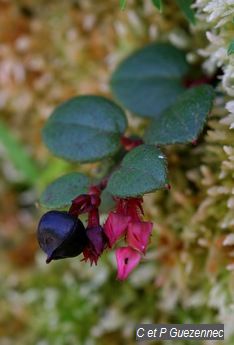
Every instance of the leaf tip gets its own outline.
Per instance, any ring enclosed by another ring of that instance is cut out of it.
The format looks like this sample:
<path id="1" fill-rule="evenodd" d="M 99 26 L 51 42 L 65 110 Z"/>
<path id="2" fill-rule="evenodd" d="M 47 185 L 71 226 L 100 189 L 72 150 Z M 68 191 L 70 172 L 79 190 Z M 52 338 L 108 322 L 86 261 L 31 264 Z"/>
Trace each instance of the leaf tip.
<path id="1" fill-rule="evenodd" d="M 119 4 L 121 11 L 124 11 L 126 8 L 126 0 L 119 0 Z"/>

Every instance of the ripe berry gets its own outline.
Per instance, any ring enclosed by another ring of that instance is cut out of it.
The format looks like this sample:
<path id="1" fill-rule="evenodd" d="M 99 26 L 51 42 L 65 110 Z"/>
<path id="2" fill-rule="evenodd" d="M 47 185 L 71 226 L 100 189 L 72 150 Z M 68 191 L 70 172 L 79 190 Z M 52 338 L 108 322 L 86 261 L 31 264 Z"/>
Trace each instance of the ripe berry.
<path id="1" fill-rule="evenodd" d="M 82 252 L 88 241 L 83 223 L 78 218 L 73 216 L 66 212 L 56 211 L 49 211 L 43 215 L 39 223 L 38 227 L 38 231 L 37 235 L 39 244 L 43 251 L 47 254 L 47 258 L 46 262 L 48 263 L 52 260 L 56 260 L 70 257 L 74 257 L 78 255 Z"/>

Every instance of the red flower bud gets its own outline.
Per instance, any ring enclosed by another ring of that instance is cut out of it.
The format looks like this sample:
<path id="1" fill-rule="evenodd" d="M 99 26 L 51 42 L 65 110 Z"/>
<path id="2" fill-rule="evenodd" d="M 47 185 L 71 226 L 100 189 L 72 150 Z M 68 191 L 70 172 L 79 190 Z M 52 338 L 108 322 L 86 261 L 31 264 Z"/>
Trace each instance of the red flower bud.
<path id="1" fill-rule="evenodd" d="M 88 239 L 88 243 L 84 249 L 83 252 L 84 257 L 84 261 L 86 261 L 90 260 L 91 266 L 93 263 L 97 264 L 98 259 L 102 253 L 106 246 L 107 242 L 105 235 L 101 226 L 100 226 L 89 228 L 86 230 L 86 234 Z"/>

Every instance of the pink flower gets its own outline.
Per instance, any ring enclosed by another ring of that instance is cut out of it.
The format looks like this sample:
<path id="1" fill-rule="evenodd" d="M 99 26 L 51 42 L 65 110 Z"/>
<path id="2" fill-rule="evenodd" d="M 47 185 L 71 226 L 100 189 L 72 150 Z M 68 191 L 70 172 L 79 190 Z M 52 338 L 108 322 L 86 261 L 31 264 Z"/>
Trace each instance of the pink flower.
<path id="1" fill-rule="evenodd" d="M 134 249 L 139 251 L 144 254 L 145 254 L 146 248 L 148 244 L 149 240 L 149 238 L 152 232 L 153 224 L 149 222 L 137 221 L 139 222 L 130 222 L 128 225 L 127 234 L 126 238 L 128 245 L 132 247 Z"/>
<path id="2" fill-rule="evenodd" d="M 141 254 L 130 247 L 129 246 L 127 247 L 121 247 L 117 249 L 115 253 L 116 255 L 118 273 L 117 275 L 117 279 L 121 280 L 125 280 L 132 271 L 138 264 L 141 258 Z"/>
<path id="3" fill-rule="evenodd" d="M 104 232 L 108 239 L 109 245 L 109 247 L 112 247 L 115 243 L 125 232 L 127 228 L 130 218 L 127 216 L 122 215 L 112 212 L 111 211 L 104 225 Z"/>

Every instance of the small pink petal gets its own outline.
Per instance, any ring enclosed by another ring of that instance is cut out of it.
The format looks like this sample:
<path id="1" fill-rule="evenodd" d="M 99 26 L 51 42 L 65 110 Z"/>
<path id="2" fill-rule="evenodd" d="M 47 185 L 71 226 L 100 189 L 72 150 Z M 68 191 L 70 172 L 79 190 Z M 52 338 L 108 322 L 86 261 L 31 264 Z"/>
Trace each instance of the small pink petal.
<path id="1" fill-rule="evenodd" d="M 146 249 L 149 242 L 149 238 L 152 232 L 153 224 L 150 222 L 130 222 L 128 225 L 127 234 L 126 238 L 128 245 L 144 254 L 145 254 Z"/>
<path id="2" fill-rule="evenodd" d="M 111 211 L 103 227 L 104 228 L 104 232 L 108 239 L 109 245 L 111 248 L 115 243 L 125 232 L 127 228 L 130 218 L 126 216 L 123 216 L 119 214 L 112 212 Z"/>
<path id="3" fill-rule="evenodd" d="M 120 247 L 122 248 L 118 248 L 115 252 L 117 263 L 117 271 L 118 269 L 117 279 L 121 280 L 125 280 L 132 271 L 138 264 L 141 258 L 141 254 L 130 247 Z"/>

